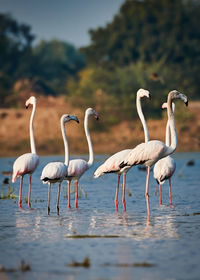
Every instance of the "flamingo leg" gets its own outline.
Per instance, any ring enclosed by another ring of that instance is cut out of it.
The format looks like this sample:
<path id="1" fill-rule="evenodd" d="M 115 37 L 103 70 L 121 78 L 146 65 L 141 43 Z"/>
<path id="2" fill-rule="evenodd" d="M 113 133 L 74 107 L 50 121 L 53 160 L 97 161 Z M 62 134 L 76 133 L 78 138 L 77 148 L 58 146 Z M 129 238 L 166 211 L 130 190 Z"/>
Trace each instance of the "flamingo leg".
<path id="1" fill-rule="evenodd" d="M 71 208 L 70 201 L 70 189 L 71 181 L 68 181 L 68 208 L 70 209 Z"/>
<path id="2" fill-rule="evenodd" d="M 20 179 L 20 184 L 19 197 L 18 205 L 21 209 L 22 205 L 21 196 L 22 196 L 22 192 L 23 180 L 23 176 L 21 176 Z"/>
<path id="3" fill-rule="evenodd" d="M 75 181 L 75 207 L 77 210 L 78 206 L 78 181 Z"/>
<path id="4" fill-rule="evenodd" d="M 147 210 L 147 223 L 149 226 L 150 220 L 150 211 L 149 200 L 149 196 L 146 196 L 146 200 Z"/>
<path id="5" fill-rule="evenodd" d="M 50 199 L 51 187 L 51 183 L 49 183 L 49 187 L 48 196 L 48 216 L 50 212 Z"/>
<path id="6" fill-rule="evenodd" d="M 146 187 L 145 196 L 149 196 L 148 189 L 149 191 L 149 180 L 150 170 L 150 166 L 147 167 L 146 181 Z"/>
<path id="7" fill-rule="evenodd" d="M 57 205 L 57 215 L 59 215 L 59 203 L 60 195 L 61 183 L 59 183 L 58 192 Z"/>
<path id="8" fill-rule="evenodd" d="M 150 168 L 148 165 L 147 169 L 146 182 L 146 189 L 145 193 L 147 208 L 147 216 L 149 220 L 150 218 L 150 212 L 149 199 L 149 195 L 148 191 L 149 185 L 149 178 L 150 172 Z"/>
<path id="9" fill-rule="evenodd" d="M 159 191 L 160 201 L 160 205 L 162 205 L 162 187 L 160 183 L 159 186 Z"/>
<path id="10" fill-rule="evenodd" d="M 169 178 L 169 194 L 170 206 L 172 203 L 171 190 L 171 178 Z"/>
<path id="11" fill-rule="evenodd" d="M 30 201 L 31 195 L 31 181 L 32 177 L 33 176 L 29 175 L 29 187 L 28 200 L 28 207 L 31 207 L 31 202 L 30 204 L 31 199 Z"/>
<path id="12" fill-rule="evenodd" d="M 125 189 L 126 177 L 126 173 L 123 173 L 123 187 L 122 202 L 124 207 L 124 211 L 126 211 L 126 207 L 125 194 Z"/>
<path id="13" fill-rule="evenodd" d="M 118 175 L 118 179 L 116 191 L 115 198 L 115 204 L 116 210 L 118 213 L 118 192 L 119 188 L 120 176 L 122 175 Z"/>

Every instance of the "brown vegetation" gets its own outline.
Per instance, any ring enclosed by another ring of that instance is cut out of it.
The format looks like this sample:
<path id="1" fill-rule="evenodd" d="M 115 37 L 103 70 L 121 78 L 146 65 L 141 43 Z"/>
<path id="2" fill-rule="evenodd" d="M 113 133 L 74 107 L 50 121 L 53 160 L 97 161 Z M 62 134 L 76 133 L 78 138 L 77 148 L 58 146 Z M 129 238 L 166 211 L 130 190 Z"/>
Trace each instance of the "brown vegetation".
<path id="1" fill-rule="evenodd" d="M 88 152 L 87 144 L 84 133 L 83 124 L 84 112 L 86 108 L 77 109 L 72 107 L 69 103 L 65 102 L 64 96 L 59 98 L 39 96 L 37 106 L 34 125 L 35 138 L 37 146 L 37 151 L 39 155 L 56 154 L 63 154 L 64 150 L 63 145 L 59 122 L 61 115 L 65 113 L 69 113 L 78 116 L 80 123 L 79 125 L 73 122 L 66 124 L 67 135 L 69 140 L 71 154 L 84 154 Z M 20 109 L 0 109 L 0 143 L 1 145 L 0 156 L 16 156 L 30 151 L 29 136 L 29 120 L 32 109 L 26 110 L 22 108 Z M 143 130 L 140 121 L 136 119 L 132 121 L 123 121 L 106 131 L 95 129 L 99 124 L 91 118 L 90 123 L 92 127 L 91 133 L 95 154 L 111 154 L 122 149 L 131 148 L 143 141 L 144 137 Z M 190 111 L 191 116 L 189 120 L 183 124 L 177 124 L 178 140 L 178 151 L 198 151 L 200 148 L 200 102 L 190 102 L 188 110 Z M 161 120 L 148 120 L 148 125 L 151 139 L 157 139 L 164 140 L 165 134 L 166 116 Z M 100 122 L 104 122 L 106 116 L 100 116 Z"/>

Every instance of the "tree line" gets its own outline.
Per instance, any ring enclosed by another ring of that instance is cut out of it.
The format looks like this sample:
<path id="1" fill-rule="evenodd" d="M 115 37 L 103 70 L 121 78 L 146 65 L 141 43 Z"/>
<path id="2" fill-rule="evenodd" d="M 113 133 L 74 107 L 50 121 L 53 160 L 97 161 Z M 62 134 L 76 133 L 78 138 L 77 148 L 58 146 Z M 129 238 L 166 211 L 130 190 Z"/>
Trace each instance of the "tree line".
<path id="1" fill-rule="evenodd" d="M 38 45 L 33 46 L 34 37 L 30 26 L 16 22 L 10 15 L 0 14 L 0 97 L 2 106 L 15 105 L 17 93 L 13 91 L 14 84 L 20 79 L 26 78 L 40 86 L 42 93 L 56 95 L 65 94 L 76 107 L 85 104 L 93 106 L 98 105 L 102 111 L 109 111 L 112 106 L 113 115 L 110 119 L 111 124 L 117 122 L 121 116 L 129 118 L 135 116 L 135 97 L 137 89 L 141 87 L 149 89 L 153 94 L 153 99 L 150 106 L 146 105 L 146 112 L 157 118 L 161 113 L 160 108 L 161 102 L 165 100 L 169 90 L 177 89 L 186 93 L 192 99 L 199 99 L 199 88 L 200 84 L 198 74 L 200 63 L 200 31 L 198 27 L 200 22 L 200 2 L 193 0 L 136 0 L 125 0 L 111 22 L 105 26 L 89 31 L 91 42 L 89 46 L 78 49 L 68 43 L 56 40 L 48 41 L 41 41 Z"/>

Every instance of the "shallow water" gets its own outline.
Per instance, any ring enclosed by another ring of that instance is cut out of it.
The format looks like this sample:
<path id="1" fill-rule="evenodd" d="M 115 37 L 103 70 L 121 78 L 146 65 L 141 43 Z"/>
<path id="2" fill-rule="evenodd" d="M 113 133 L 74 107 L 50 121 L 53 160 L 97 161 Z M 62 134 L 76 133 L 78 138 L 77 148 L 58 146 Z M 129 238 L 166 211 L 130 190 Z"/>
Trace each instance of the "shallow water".
<path id="1" fill-rule="evenodd" d="M 114 199 L 117 176 L 112 174 L 93 180 L 93 172 L 106 157 L 97 155 L 94 166 L 84 174 L 80 181 L 82 190 L 78 210 L 74 209 L 74 194 L 71 194 L 71 210 L 67 210 L 66 182 L 63 182 L 60 203 L 60 216 L 56 214 L 57 185 L 52 186 L 51 207 L 51 214 L 47 216 L 47 200 L 48 186 L 41 183 L 40 178 L 41 171 L 45 164 L 51 161 L 63 160 L 63 157 L 41 157 L 39 166 L 33 176 L 32 183 L 32 208 L 29 210 L 25 198 L 28 194 L 28 178 L 24 178 L 23 197 L 23 208 L 19 210 L 16 199 L 0 199 L 0 263 L 6 270 L 15 268 L 13 272 L 0 272 L 0 279 L 79 279 L 83 280 L 92 279 L 199 279 L 200 271 L 200 198 L 200 153 L 178 153 L 174 155 L 176 161 L 177 168 L 172 180 L 172 206 L 169 205 L 168 188 L 168 181 L 163 186 L 163 205 L 159 206 L 159 196 L 155 181 L 151 172 L 150 187 L 150 202 L 151 214 L 150 221 L 147 220 L 146 209 L 146 202 L 144 197 L 145 185 L 145 172 L 140 170 L 136 167 L 131 169 L 127 175 L 127 187 L 126 192 L 127 212 L 124 213 L 121 201 L 121 190 L 119 194 L 119 213 L 115 211 Z M 11 170 L 14 158 L 1 158 L 0 163 L 0 172 Z M 86 256 L 90 259 L 90 268 L 67 266 L 74 261 L 82 263 Z M 22 259 L 31 266 L 31 270 L 23 273 L 18 269 Z M 16 183 L 11 185 L 14 189 L 14 193 L 18 197 L 19 183 L 19 178 Z M 1 185 L 1 196 L 7 194 L 8 190 L 7 185 Z M 195 165 L 187 167 L 186 163 L 191 159 L 195 160 Z M 0 182 L 5 178 L 1 173 Z"/>

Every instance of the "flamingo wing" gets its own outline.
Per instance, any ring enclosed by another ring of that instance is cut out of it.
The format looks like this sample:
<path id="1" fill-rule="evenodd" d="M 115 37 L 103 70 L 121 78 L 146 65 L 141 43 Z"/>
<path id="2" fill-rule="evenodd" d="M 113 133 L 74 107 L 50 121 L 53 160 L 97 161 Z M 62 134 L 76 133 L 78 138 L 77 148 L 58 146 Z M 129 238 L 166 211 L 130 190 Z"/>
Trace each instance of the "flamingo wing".
<path id="1" fill-rule="evenodd" d="M 131 151 L 131 149 L 127 149 L 116 153 L 107 159 L 103 164 L 98 167 L 94 173 L 94 177 L 96 178 L 103 175 L 103 174 L 108 173 L 116 173 L 121 171 L 119 165 L 123 160 Z"/>
<path id="2" fill-rule="evenodd" d="M 75 160 L 70 160 L 68 168 L 68 173 L 67 178 L 74 178 L 72 177 L 79 179 L 84 173 L 88 168 L 88 164 L 85 160 L 81 159 L 73 159 Z"/>
<path id="3" fill-rule="evenodd" d="M 157 181 L 158 183 L 162 184 L 174 174 L 176 168 L 176 164 L 173 158 L 169 156 L 166 157 L 161 159 L 155 164 L 154 169 L 154 177 Z"/>
<path id="4" fill-rule="evenodd" d="M 13 165 L 13 171 L 12 182 L 15 182 L 18 176 L 28 174 L 32 174 L 35 170 L 39 162 L 39 156 L 36 154 L 31 153 L 27 153 L 22 155 L 16 159 Z"/>
<path id="5" fill-rule="evenodd" d="M 63 180 L 66 175 L 67 177 L 67 172 L 68 166 L 61 162 L 50 162 L 52 163 L 48 163 L 44 168 L 42 172 L 41 177 L 40 179 L 44 181 L 43 182 L 51 181 L 55 181 L 55 182 Z"/>
<path id="6" fill-rule="evenodd" d="M 153 140 L 146 143 L 142 143 L 138 145 L 133 149 L 131 151 L 128 155 L 120 164 L 120 166 L 121 168 L 125 166 L 132 166 L 142 164 L 142 165 L 151 166 L 158 160 L 163 157 L 168 147 L 162 142 L 157 140 Z"/>

